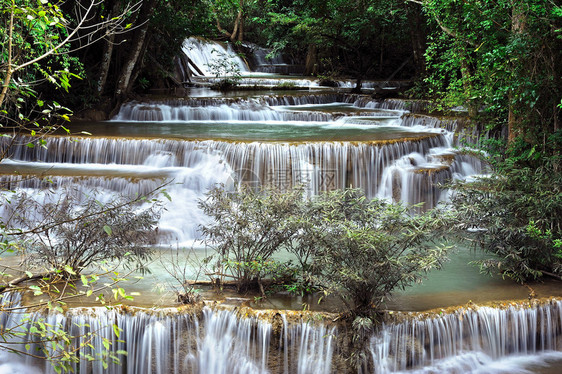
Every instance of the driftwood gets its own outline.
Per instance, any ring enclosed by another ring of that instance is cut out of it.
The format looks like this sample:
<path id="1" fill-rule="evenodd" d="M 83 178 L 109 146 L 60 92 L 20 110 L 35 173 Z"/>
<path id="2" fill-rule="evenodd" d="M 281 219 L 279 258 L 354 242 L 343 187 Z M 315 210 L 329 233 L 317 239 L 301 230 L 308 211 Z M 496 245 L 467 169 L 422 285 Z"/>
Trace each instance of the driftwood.
<path id="1" fill-rule="evenodd" d="M 191 64 L 197 73 L 202 76 L 206 76 L 205 75 L 197 65 L 191 60 L 189 56 L 187 56 L 188 66 L 189 69 L 189 64 Z"/>
<path id="2" fill-rule="evenodd" d="M 40 279 L 49 278 L 53 276 L 55 274 L 50 272 L 51 273 L 45 273 L 28 276 L 27 274 L 15 279 L 14 279 L 6 284 L 2 285 L 0 285 L 0 293 L 15 287 L 16 286 L 24 282 L 28 281 L 32 281 Z"/>

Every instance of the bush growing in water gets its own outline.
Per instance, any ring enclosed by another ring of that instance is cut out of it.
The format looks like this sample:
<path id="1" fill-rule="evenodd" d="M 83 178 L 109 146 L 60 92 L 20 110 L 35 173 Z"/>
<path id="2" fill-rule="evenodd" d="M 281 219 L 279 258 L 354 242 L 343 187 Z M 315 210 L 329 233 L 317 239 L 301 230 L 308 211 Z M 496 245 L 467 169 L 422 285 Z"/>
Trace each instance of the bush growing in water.
<path id="1" fill-rule="evenodd" d="M 504 276 L 520 282 L 549 275 L 562 280 L 562 175 L 557 169 L 559 161 L 556 157 L 545 157 L 535 154 L 533 148 L 522 152 L 517 156 L 496 163 L 496 174 L 491 177 L 482 178 L 472 183 L 458 183 L 454 185 L 455 191 L 452 203 L 465 229 L 474 229 L 470 239 L 478 246 L 495 255 L 495 258 L 479 261 L 481 268 L 491 273 L 499 272 Z"/>
<path id="2" fill-rule="evenodd" d="M 206 199 L 200 202 L 200 206 L 204 213 L 212 218 L 214 222 L 202 227 L 202 232 L 206 239 L 207 243 L 214 247 L 218 254 L 216 274 L 224 278 L 226 267 L 230 272 L 232 277 L 236 280 L 238 291 L 244 291 L 252 287 L 252 283 L 256 283 L 264 294 L 262 279 L 270 272 L 272 264 L 271 257 L 279 248 L 290 241 L 297 229 L 288 218 L 294 216 L 298 209 L 302 191 L 296 189 L 287 193 L 283 193 L 274 189 L 253 190 L 249 188 L 244 188 L 238 193 L 228 192 L 222 188 L 215 188 L 208 193 Z"/>
<path id="3" fill-rule="evenodd" d="M 403 288 L 420 280 L 422 275 L 430 269 L 440 267 L 446 259 L 447 247 L 433 244 L 449 229 L 449 216 L 443 212 L 431 211 L 421 215 L 411 216 L 405 207 L 378 199 L 368 200 L 360 190 L 353 189 L 328 192 L 308 199 L 304 199 L 302 189 L 295 189 L 284 193 L 268 188 L 259 190 L 243 189 L 238 193 L 230 193 L 218 188 L 209 192 L 201 207 L 214 221 L 201 229 L 209 244 L 214 246 L 218 253 L 218 273 L 226 277 L 225 266 L 238 284 L 238 291 L 246 290 L 256 282 L 263 292 L 263 283 L 273 255 L 283 247 L 295 254 L 300 265 L 298 282 L 305 288 L 319 288 L 339 296 L 353 314 L 366 315 L 379 306 L 395 288 Z"/>
<path id="4" fill-rule="evenodd" d="M 93 196 L 79 197 L 75 191 L 69 191 L 61 197 L 51 196 L 47 202 L 39 202 L 23 193 L 13 199 L 14 203 L 10 207 L 13 211 L 10 222 L 20 228 L 15 233 L 24 239 L 20 245 L 25 256 L 25 262 L 34 265 L 48 266 L 47 271 L 67 269 L 66 272 L 81 273 L 86 267 L 108 261 L 114 260 L 137 266 L 142 270 L 144 261 L 149 259 L 152 251 L 147 245 L 155 241 L 155 228 L 159 214 L 156 204 L 140 210 L 137 203 L 145 200 L 141 198 L 131 200 L 120 198 L 102 204 Z"/>
<path id="5" fill-rule="evenodd" d="M 444 235 L 448 229 L 449 217 L 446 213 L 434 210 L 420 215 L 411 215 L 405 206 L 378 199 L 368 200 L 360 190 L 331 191 L 310 201 L 317 206 L 317 215 L 320 219 L 318 224 L 310 228 L 316 245 L 315 261 L 319 270 L 317 277 L 324 288 L 338 295 L 348 308 L 356 314 L 369 314 L 370 308 L 378 308 L 395 288 L 404 288 L 422 279 L 422 275 L 433 268 L 440 268 L 446 259 L 448 247 L 436 242 L 443 242 Z"/>
<path id="6" fill-rule="evenodd" d="M 218 81 L 213 84 L 213 88 L 220 90 L 227 90 L 237 85 L 241 79 L 240 68 L 234 59 L 226 53 L 213 49 L 213 51 L 218 57 L 207 64 L 207 65 L 211 72 L 218 80 Z"/>

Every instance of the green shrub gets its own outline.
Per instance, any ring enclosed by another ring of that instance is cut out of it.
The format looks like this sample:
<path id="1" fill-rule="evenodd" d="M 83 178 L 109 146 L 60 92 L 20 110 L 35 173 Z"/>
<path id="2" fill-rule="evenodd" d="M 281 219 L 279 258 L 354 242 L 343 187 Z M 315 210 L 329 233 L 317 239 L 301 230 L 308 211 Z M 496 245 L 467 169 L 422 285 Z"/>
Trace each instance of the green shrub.
<path id="1" fill-rule="evenodd" d="M 544 159 L 538 161 L 540 165 L 536 166 L 537 160 L 531 164 L 522 156 L 497 163 L 496 175 L 480 179 L 472 183 L 458 183 L 454 185 L 455 193 L 452 203 L 465 229 L 474 231 L 465 238 L 472 240 L 475 245 L 494 255 L 496 257 L 478 262 L 482 269 L 491 273 L 499 273 L 520 282 L 541 277 L 546 274 L 558 278 L 562 277 L 562 251 L 559 244 L 562 239 L 562 175 L 558 172 L 555 159 Z"/>
<path id="2" fill-rule="evenodd" d="M 284 282 L 286 290 L 299 294 L 321 290 L 337 295 L 354 314 L 369 314 L 373 308 L 378 308 L 388 295 L 397 288 L 402 288 L 421 280 L 423 273 L 441 266 L 446 259 L 447 247 L 436 244 L 448 230 L 449 215 L 438 211 L 412 216 L 406 207 L 376 199 L 369 201 L 360 190 L 339 190 L 306 199 L 301 189 L 283 192 L 268 188 L 259 190 L 243 189 L 238 193 L 230 193 L 218 188 L 209 192 L 206 200 L 200 203 L 204 212 L 212 218 L 213 222 L 203 227 L 202 231 L 207 241 L 218 253 L 216 274 L 234 278 L 241 292 L 257 285 L 264 295 L 263 280 L 275 274 L 277 283 Z M 286 265 L 284 275 L 280 277 L 279 264 L 272 261 L 271 256 L 282 248 L 294 253 L 298 262 L 297 268 Z"/>

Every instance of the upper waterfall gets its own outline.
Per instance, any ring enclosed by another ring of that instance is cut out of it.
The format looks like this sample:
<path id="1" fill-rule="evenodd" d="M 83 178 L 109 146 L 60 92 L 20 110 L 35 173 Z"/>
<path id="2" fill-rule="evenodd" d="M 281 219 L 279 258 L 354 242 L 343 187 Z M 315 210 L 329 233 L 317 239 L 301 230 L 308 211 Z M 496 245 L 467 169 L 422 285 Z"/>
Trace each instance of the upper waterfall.
<path id="1" fill-rule="evenodd" d="M 217 42 L 191 37 L 184 41 L 182 48 L 183 51 L 205 76 L 214 76 L 212 66 L 222 62 L 226 59 L 230 60 L 238 68 L 240 72 L 249 72 L 247 65 L 233 49 L 230 44 L 224 45 Z"/>

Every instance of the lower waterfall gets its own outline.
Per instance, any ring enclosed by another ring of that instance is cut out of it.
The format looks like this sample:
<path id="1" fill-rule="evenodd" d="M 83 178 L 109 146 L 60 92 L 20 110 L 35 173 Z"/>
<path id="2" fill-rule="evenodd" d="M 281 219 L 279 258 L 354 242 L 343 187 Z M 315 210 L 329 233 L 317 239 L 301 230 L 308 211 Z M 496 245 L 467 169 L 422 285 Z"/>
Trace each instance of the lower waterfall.
<path id="1" fill-rule="evenodd" d="M 45 316 L 38 312 L 31 313 L 30 321 L 44 318 L 44 322 L 67 329 L 77 340 L 86 339 L 89 331 L 96 331 L 90 347 L 84 348 L 80 353 L 94 356 L 103 350 L 104 338 L 113 343 L 110 348 L 114 353 L 125 351 L 120 365 L 110 362 L 106 370 L 100 361 L 82 361 L 74 367 L 76 372 L 102 374 L 185 373 L 218 374 L 222 373 L 325 374 L 343 372 L 345 365 L 343 356 L 349 344 L 348 329 L 297 312 L 239 309 L 222 310 L 204 307 L 200 310 L 189 312 L 174 308 L 160 310 L 88 308 L 70 309 L 65 315 L 53 313 Z M 406 316 L 404 322 L 383 324 L 371 338 L 368 349 L 371 354 L 364 366 L 374 373 L 411 372 L 415 373 L 526 372 L 526 366 L 562 359 L 562 301 L 549 300 L 544 302 L 533 301 L 502 308 L 469 306 L 430 317 L 422 315 Z M 0 373 L 54 372 L 50 364 L 0 351 Z M 0 330 L 5 331 L 11 328 L 21 331 L 26 325 L 23 312 L 13 313 L 0 313 Z M 118 341 L 113 334 L 113 323 L 122 331 Z M 11 294 L 11 302 L 18 302 L 18 295 Z M 37 345 L 31 344 L 30 351 L 34 350 Z"/>

